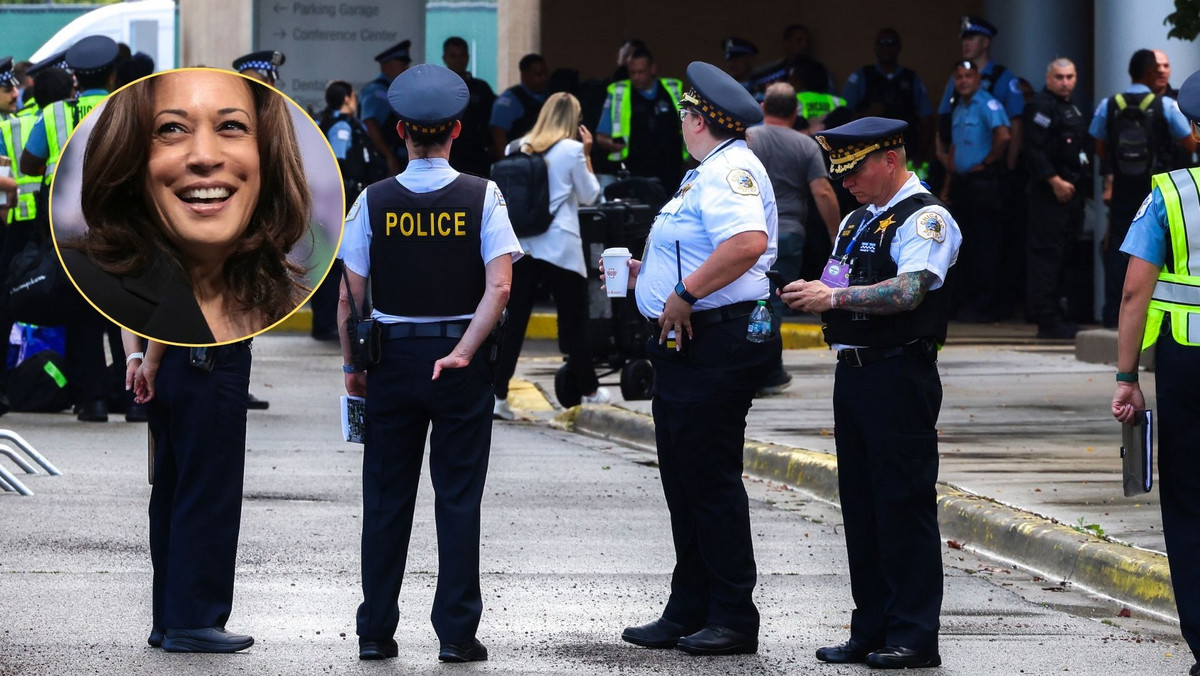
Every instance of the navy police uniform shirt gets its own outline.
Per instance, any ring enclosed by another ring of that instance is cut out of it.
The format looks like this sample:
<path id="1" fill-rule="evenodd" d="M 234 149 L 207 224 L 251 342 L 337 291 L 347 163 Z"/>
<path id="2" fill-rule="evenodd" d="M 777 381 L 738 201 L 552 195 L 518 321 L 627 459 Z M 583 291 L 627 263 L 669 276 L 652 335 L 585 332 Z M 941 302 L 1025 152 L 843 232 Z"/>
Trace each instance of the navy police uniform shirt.
<path id="1" fill-rule="evenodd" d="M 767 299 L 770 288 L 765 274 L 776 258 L 778 235 L 777 210 L 772 186 L 763 165 L 742 140 L 729 140 L 712 150 L 698 167 L 687 174 L 675 195 L 662 207 L 651 228 L 635 289 L 637 304 L 641 314 L 651 319 L 660 316 L 677 283 L 700 267 L 721 243 L 742 232 L 759 231 L 768 234 L 768 247 L 753 267 L 733 282 L 696 302 L 694 312 L 744 301 Z"/>
<path id="2" fill-rule="evenodd" d="M 488 191 L 484 199 L 481 240 L 481 255 L 485 264 L 502 255 L 510 255 L 514 262 L 523 255 L 519 242 L 512 229 L 504 199 L 497 186 L 489 181 Z M 347 215 L 339 257 L 349 270 L 364 277 L 369 277 L 370 265 L 371 225 L 366 204 L 368 192 L 364 191 L 355 202 Z M 441 158 L 411 159 L 404 172 L 390 180 L 396 180 L 404 187 L 416 193 L 430 192 L 445 187 L 458 177 L 459 173 L 450 167 L 447 160 Z M 389 315 L 373 310 L 372 317 L 384 323 L 407 322 L 427 322 L 470 319 L 472 315 L 408 317 Z M 412 293 L 420 293 L 421 289 L 413 289 Z"/>

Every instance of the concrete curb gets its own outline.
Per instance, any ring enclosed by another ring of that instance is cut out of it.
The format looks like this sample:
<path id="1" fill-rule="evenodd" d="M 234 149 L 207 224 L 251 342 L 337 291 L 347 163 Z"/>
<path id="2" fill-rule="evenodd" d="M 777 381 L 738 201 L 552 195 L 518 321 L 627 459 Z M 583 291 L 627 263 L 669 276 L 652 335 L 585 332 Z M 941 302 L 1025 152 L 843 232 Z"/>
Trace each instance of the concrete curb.
<path id="1" fill-rule="evenodd" d="M 784 349 L 825 348 L 825 344 L 820 325 L 783 322 L 780 331 Z M 526 333 L 526 339 L 557 339 L 557 316 L 552 313 L 535 313 L 531 316 Z M 283 320 L 271 332 L 304 333 L 311 333 L 312 325 L 312 313 L 310 307 L 306 305 Z"/>
<path id="2" fill-rule="evenodd" d="M 962 546 L 1030 568 L 1054 582 L 1064 581 L 1172 619 L 1177 617 L 1166 556 L 1119 544 L 1074 529 L 1047 518 L 999 503 L 984 496 L 972 495 L 946 483 L 938 483 L 939 525 L 943 539 L 955 540 Z M 748 441 L 743 454 L 745 471 L 760 478 L 779 481 L 834 503 L 839 499 L 836 457 L 826 453 Z M 558 415 L 554 422 L 568 429 L 650 450 L 654 449 L 654 429 L 652 417 L 612 406 L 579 406 Z"/>

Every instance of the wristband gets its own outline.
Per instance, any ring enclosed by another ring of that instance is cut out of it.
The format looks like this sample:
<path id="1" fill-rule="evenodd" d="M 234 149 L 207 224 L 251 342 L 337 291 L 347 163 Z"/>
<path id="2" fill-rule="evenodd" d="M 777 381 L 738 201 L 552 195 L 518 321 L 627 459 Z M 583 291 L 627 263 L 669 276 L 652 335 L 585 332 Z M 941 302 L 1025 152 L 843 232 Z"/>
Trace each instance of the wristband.
<path id="1" fill-rule="evenodd" d="M 1120 382 L 1137 383 L 1139 378 L 1138 373 L 1135 371 L 1131 372 L 1116 372 L 1116 381 Z"/>
<path id="2" fill-rule="evenodd" d="M 343 372 L 347 374 L 352 374 L 362 372 L 352 364 L 343 364 Z"/>
<path id="3" fill-rule="evenodd" d="M 128 355 L 126 359 L 127 366 L 133 359 L 139 359 L 144 360 L 144 352 L 135 352 Z"/>

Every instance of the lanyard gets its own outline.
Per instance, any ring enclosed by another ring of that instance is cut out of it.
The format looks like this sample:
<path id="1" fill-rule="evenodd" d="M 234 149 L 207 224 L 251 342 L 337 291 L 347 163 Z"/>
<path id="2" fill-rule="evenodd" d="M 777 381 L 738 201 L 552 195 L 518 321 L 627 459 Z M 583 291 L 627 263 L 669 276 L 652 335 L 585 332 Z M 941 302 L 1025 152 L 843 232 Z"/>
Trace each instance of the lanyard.
<path id="1" fill-rule="evenodd" d="M 728 146 L 738 139 L 732 138 L 723 142 L 711 151 L 700 163 L 697 168 L 689 170 L 682 179 L 680 186 L 670 199 L 675 199 L 681 195 L 683 191 L 683 187 L 687 185 L 690 181 L 698 175 L 699 166 L 718 153 L 724 148 Z"/>
<path id="2" fill-rule="evenodd" d="M 870 218 L 864 220 L 860 225 L 848 244 L 840 259 L 843 264 L 847 262 L 861 235 L 867 227 L 888 210 L 885 210 L 875 214 Z"/>

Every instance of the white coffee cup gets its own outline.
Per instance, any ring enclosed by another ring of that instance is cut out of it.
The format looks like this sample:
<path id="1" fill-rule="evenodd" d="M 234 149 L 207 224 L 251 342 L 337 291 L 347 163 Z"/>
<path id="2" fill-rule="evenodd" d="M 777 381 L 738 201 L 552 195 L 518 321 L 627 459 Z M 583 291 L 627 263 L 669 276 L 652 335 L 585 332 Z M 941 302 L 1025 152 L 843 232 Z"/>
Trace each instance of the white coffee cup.
<path id="1" fill-rule="evenodd" d="M 607 248 L 602 254 L 604 269 L 604 281 L 608 297 L 626 297 L 629 283 L 629 262 L 632 256 L 629 250 L 623 247 Z"/>

